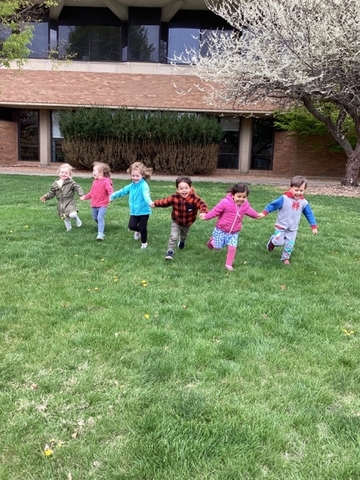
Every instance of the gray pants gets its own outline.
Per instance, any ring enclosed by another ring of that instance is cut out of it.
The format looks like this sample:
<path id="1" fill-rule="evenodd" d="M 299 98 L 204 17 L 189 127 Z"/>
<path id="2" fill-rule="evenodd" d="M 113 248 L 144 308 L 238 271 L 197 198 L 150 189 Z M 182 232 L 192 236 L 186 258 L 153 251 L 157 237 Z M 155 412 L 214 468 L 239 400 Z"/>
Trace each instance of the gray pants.
<path id="1" fill-rule="evenodd" d="M 281 261 L 289 259 L 292 253 L 294 246 L 297 234 L 297 230 L 291 230 L 280 229 L 276 228 L 274 234 L 271 238 L 271 242 L 276 246 L 284 246 L 281 256 Z"/>
<path id="2" fill-rule="evenodd" d="M 176 223 L 172 220 L 171 224 L 171 228 L 170 235 L 168 243 L 168 250 L 170 250 L 174 251 L 175 248 L 177 244 L 178 240 L 186 242 L 184 241 L 186 240 L 189 230 L 190 226 L 181 226 Z"/>

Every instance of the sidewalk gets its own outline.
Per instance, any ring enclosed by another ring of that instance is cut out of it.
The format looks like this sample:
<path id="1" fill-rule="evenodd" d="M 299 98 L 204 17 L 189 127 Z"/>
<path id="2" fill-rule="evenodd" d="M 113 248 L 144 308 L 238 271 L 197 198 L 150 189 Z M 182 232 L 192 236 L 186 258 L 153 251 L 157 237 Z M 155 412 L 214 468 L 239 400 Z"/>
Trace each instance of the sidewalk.
<path id="1" fill-rule="evenodd" d="M 256 185 L 280 185 L 285 187 L 289 185 L 289 177 L 251 175 L 247 174 L 241 175 L 236 173 L 232 174 L 222 175 L 216 174 L 208 176 L 192 176 L 193 182 L 214 182 L 225 183 L 230 185 L 239 182 Z M 57 176 L 57 172 L 58 165 L 54 166 L 22 166 L 0 166 L 0 174 L 36 175 L 41 176 Z M 319 179 L 315 177 L 308 177 L 308 187 L 315 186 L 333 186 L 340 185 L 340 179 Z M 166 181 L 175 182 L 177 175 L 162 175 L 154 174 L 150 179 L 156 181 Z M 92 178 L 92 171 L 74 170 L 74 177 L 87 178 Z M 120 179 L 129 180 L 129 174 L 125 173 L 112 173 L 112 179 Z"/>

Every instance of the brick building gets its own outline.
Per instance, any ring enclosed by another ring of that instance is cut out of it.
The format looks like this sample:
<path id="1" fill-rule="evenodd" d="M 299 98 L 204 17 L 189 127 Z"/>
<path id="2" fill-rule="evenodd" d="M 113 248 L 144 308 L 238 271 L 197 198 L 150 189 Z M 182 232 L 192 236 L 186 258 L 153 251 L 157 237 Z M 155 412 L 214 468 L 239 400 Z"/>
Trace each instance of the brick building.
<path id="1" fill-rule="evenodd" d="M 329 154 L 325 147 L 313 150 L 314 138 L 306 142 L 274 129 L 271 114 L 275 106 L 265 101 L 261 104 L 245 105 L 241 109 L 226 105 L 209 105 L 201 90 L 195 86 L 200 82 L 185 65 L 172 66 L 171 59 L 187 46 L 199 48 L 199 36 L 206 34 L 206 30 L 219 28 L 231 29 L 223 20 L 209 11 L 202 0 L 60 0 L 57 6 L 51 8 L 48 16 L 35 25 L 30 57 L 24 68 L 0 68 L 0 165 L 12 165 L 30 162 L 42 165 L 63 161 L 61 133 L 58 128 L 57 113 L 62 109 L 97 106 L 104 107 L 203 113 L 216 116 L 224 131 L 224 139 L 219 147 L 218 172 L 254 173 L 289 176 L 300 173 L 308 176 L 339 177 L 343 174 L 346 161 L 345 154 Z M 49 51 L 57 47 L 62 55 L 70 53 L 74 56 L 71 62 L 49 60 Z M 2 30 L 0 37 L 8 33 Z"/>

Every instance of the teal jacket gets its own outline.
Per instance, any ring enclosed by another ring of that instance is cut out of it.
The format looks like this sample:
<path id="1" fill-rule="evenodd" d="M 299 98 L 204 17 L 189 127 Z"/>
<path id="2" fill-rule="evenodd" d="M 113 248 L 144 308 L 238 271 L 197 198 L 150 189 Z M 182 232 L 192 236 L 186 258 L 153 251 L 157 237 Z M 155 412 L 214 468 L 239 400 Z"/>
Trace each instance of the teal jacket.
<path id="1" fill-rule="evenodd" d="M 150 195 L 150 190 L 147 182 L 145 179 L 141 179 L 138 183 L 132 183 L 119 190 L 115 192 L 110 195 L 110 199 L 111 201 L 117 198 L 129 195 L 129 201 L 130 215 L 136 216 L 147 215 L 151 215 L 151 209 L 150 205 L 152 202 Z"/>

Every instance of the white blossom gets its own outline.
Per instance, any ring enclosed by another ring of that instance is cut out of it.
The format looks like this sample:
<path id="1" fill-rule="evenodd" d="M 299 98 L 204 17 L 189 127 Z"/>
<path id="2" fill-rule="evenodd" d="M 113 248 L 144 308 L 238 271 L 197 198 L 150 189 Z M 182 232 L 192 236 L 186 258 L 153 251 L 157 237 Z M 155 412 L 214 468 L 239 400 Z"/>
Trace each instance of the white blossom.
<path id="1" fill-rule="evenodd" d="M 212 98 L 244 104 L 268 98 L 282 102 L 283 107 L 292 102 L 300 102 L 319 120 L 324 122 L 330 132 L 342 147 L 348 158 L 344 182 L 357 177 L 360 164 L 360 143 L 353 149 L 341 128 L 347 114 L 353 119 L 358 138 L 360 138 L 360 0 L 204 0 L 211 11 L 222 17 L 233 27 L 233 31 L 210 31 L 202 35 L 200 49 L 188 51 L 181 56 L 181 62 L 193 66 L 195 74 L 209 85 L 217 85 L 211 91 Z M 339 112 L 337 122 L 332 121 L 319 107 L 322 103 L 332 104 Z"/>

